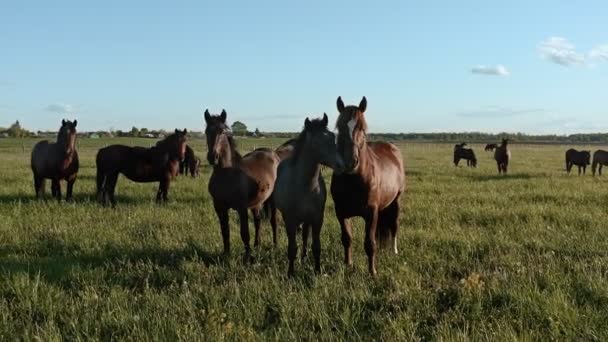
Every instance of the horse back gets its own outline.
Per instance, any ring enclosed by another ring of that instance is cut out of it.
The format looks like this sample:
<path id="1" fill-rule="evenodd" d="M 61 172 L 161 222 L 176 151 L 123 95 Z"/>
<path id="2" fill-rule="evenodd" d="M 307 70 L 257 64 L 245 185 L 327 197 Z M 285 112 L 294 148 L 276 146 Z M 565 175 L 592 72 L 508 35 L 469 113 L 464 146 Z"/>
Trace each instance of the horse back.
<path id="1" fill-rule="evenodd" d="M 253 207 L 260 205 L 272 194 L 277 175 L 277 169 L 280 162 L 279 156 L 273 151 L 269 149 L 261 148 L 262 149 L 257 149 L 247 154 L 243 157 L 240 165 L 240 169 L 257 184 L 257 194 L 251 198 L 249 205 Z"/>

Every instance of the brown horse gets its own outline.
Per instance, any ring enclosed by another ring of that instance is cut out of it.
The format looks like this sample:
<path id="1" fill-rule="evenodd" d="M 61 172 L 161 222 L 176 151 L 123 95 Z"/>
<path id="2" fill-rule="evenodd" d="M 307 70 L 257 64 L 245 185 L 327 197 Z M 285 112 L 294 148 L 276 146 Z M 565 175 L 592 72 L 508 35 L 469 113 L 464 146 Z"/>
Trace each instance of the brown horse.
<path id="1" fill-rule="evenodd" d="M 511 154 L 508 145 L 509 139 L 503 139 L 502 144 L 495 149 L 494 153 L 494 157 L 496 161 L 499 174 L 504 173 L 502 174 L 507 174 L 507 170 L 509 162 L 511 158 Z"/>
<path id="2" fill-rule="evenodd" d="M 567 150 L 565 155 L 566 163 L 566 168 L 567 174 L 570 174 L 573 165 L 576 165 L 578 168 L 578 175 L 580 175 L 582 170 L 583 174 L 586 174 L 586 166 L 591 164 L 591 155 L 590 151 L 578 151 L 574 149 Z"/>
<path id="3" fill-rule="evenodd" d="M 195 154 L 193 149 L 188 145 L 187 145 L 184 159 L 179 163 L 179 175 L 185 175 L 189 172 L 192 178 L 199 176 L 200 171 L 200 160 Z"/>
<path id="4" fill-rule="evenodd" d="M 273 191 L 280 159 L 276 153 L 269 149 L 259 148 L 242 157 L 237 150 L 235 142 L 226 123 L 227 114 L 224 109 L 220 115 L 212 115 L 206 110 L 204 115 L 206 124 L 205 132 L 208 149 L 207 158 L 213 169 L 208 185 L 208 189 L 214 204 L 214 208 L 219 219 L 224 246 L 224 253 L 230 253 L 230 235 L 228 211 L 232 209 L 236 210 L 239 216 L 241 237 L 245 248 L 244 261 L 250 260 L 251 255 L 248 219 L 248 208 L 252 211 L 254 217 L 255 233 L 255 247 L 260 244 L 261 210 L 265 201 L 269 199 Z M 272 206 L 270 219 L 273 232 L 273 241 L 276 246 L 276 209 L 270 200 Z"/>
<path id="5" fill-rule="evenodd" d="M 594 177 L 596 173 L 596 169 L 598 171 L 600 176 L 601 176 L 602 172 L 602 169 L 604 165 L 608 165 L 608 152 L 603 150 L 598 150 L 594 152 L 592 166 L 593 175 Z M 599 165 L 599 170 L 598 168 Z"/>
<path id="6" fill-rule="evenodd" d="M 371 275 L 376 275 L 376 234 L 384 245 L 392 235 L 393 251 L 397 254 L 397 234 L 399 226 L 399 197 L 405 189 L 405 176 L 404 167 L 400 150 L 391 143 L 366 141 L 366 123 L 364 115 L 367 104 L 365 96 L 358 106 L 345 106 L 342 100 L 339 96 L 337 102 L 337 108 L 340 114 L 337 120 L 337 144 L 338 152 L 344 163 L 344 173 L 334 172 L 332 176 L 331 192 L 335 205 L 335 212 L 341 228 L 346 265 L 352 265 L 352 257 L 351 246 L 352 237 L 351 226 L 348 218 L 359 216 L 365 220 L 366 233 L 365 240 L 365 250 L 368 257 L 368 268 Z"/>
<path id="7" fill-rule="evenodd" d="M 487 144 L 485 147 L 485 151 L 493 151 L 497 148 L 497 144 L 493 144 L 494 143 L 490 144 Z"/>
<path id="8" fill-rule="evenodd" d="M 97 197 L 105 206 L 110 202 L 114 207 L 116 203 L 114 195 L 118 177 L 120 173 L 135 182 L 160 182 L 156 198 L 157 203 L 168 201 L 168 191 L 171 180 L 178 175 L 179 162 L 185 158 L 187 129 L 181 131 L 176 129 L 175 133 L 158 142 L 154 147 L 149 148 L 120 145 L 111 145 L 99 150 L 96 157 L 97 175 Z"/>
<path id="9" fill-rule="evenodd" d="M 45 181 L 47 178 L 52 180 L 52 194 L 57 200 L 61 200 L 61 189 L 60 180 L 67 180 L 67 188 L 66 201 L 71 201 L 73 197 L 73 186 L 76 180 L 79 167 L 79 161 L 78 154 L 76 150 L 76 132 L 77 120 L 71 121 L 62 120 L 62 125 L 58 134 L 56 143 L 50 143 L 46 140 L 38 142 L 34 147 L 31 154 L 31 167 L 33 174 L 36 197 L 41 198 L 44 193 Z"/>

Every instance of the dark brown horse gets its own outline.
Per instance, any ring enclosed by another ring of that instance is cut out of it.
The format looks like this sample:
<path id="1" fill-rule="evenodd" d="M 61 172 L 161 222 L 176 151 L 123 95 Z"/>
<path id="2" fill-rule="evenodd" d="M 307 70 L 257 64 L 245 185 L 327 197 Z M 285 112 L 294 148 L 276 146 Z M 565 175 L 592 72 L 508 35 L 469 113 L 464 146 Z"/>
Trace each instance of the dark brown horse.
<path id="1" fill-rule="evenodd" d="M 602 172 L 602 169 L 604 165 L 608 165 L 608 152 L 604 150 L 598 150 L 593 153 L 593 158 L 592 169 L 593 175 L 594 177 L 596 173 L 596 169 L 601 177 Z M 599 165 L 599 170 L 598 168 Z"/>
<path id="2" fill-rule="evenodd" d="M 96 157 L 97 173 L 97 198 L 106 206 L 109 202 L 115 207 L 115 189 L 118 177 L 121 173 L 129 179 L 136 182 L 159 182 L 159 187 L 157 193 L 156 202 L 168 201 L 168 191 L 171 180 L 177 176 L 179 163 L 185 157 L 187 129 L 181 131 L 176 129 L 175 133 L 158 142 L 154 147 L 149 148 L 120 145 L 111 145 L 99 150 Z"/>
<path id="3" fill-rule="evenodd" d="M 270 197 L 273 191 L 280 159 L 274 151 L 265 148 L 257 149 L 242 157 L 237 150 L 235 142 L 226 123 L 227 114 L 224 110 L 220 115 L 211 115 L 207 110 L 204 115 L 206 124 L 205 132 L 208 149 L 207 158 L 213 169 L 208 186 L 220 224 L 224 247 L 224 253 L 229 253 L 230 249 L 229 208 L 237 211 L 239 216 L 241 237 L 245 248 L 244 260 L 248 261 L 251 255 L 248 219 L 248 209 L 251 209 L 254 217 L 255 233 L 255 247 L 260 244 L 261 210 L 264 204 Z M 273 232 L 273 241 L 276 245 L 276 210 L 272 204 L 270 220 Z"/>
<path id="4" fill-rule="evenodd" d="M 497 148 L 497 144 L 493 144 L 494 143 L 490 144 L 487 144 L 485 147 L 485 151 L 493 151 Z"/>
<path id="5" fill-rule="evenodd" d="M 334 172 L 332 176 L 331 192 L 335 205 L 335 210 L 342 232 L 342 239 L 345 255 L 345 261 L 346 265 L 352 265 L 352 254 L 351 250 L 352 234 L 349 218 L 357 216 L 364 217 L 366 230 L 365 243 L 365 250 L 368 257 L 368 268 L 371 275 L 376 275 L 376 234 L 384 245 L 392 235 L 393 251 L 397 254 L 397 234 L 399 226 L 399 199 L 401 194 L 405 189 L 405 174 L 401 153 L 397 147 L 391 143 L 366 141 L 366 123 L 364 115 L 367 103 L 365 96 L 358 106 L 345 106 L 340 96 L 337 101 L 337 107 L 340 114 L 337 120 L 337 142 L 338 154 L 343 158 L 345 173 Z"/>
<path id="6" fill-rule="evenodd" d="M 51 187 L 53 197 L 61 201 L 61 189 L 60 180 L 67 180 L 67 189 L 66 200 L 71 201 L 73 197 L 73 186 L 76 180 L 79 167 L 79 161 L 78 154 L 76 150 L 76 132 L 77 120 L 71 121 L 62 120 L 62 124 L 58 134 L 56 143 L 49 143 L 47 140 L 38 142 L 34 147 L 31 154 L 31 167 L 33 174 L 36 197 L 41 198 L 44 193 L 45 179 L 51 179 L 52 183 Z"/>
<path id="7" fill-rule="evenodd" d="M 509 139 L 503 139 L 501 144 L 494 152 L 494 157 L 496 161 L 499 174 L 506 174 L 507 172 L 509 162 L 511 158 L 511 154 L 508 147 Z"/>
<path id="8" fill-rule="evenodd" d="M 340 169 L 342 165 L 341 161 L 337 154 L 335 135 L 327 129 L 328 118 L 325 113 L 323 119 L 310 120 L 306 118 L 304 129 L 295 141 L 291 156 L 284 160 L 279 165 L 273 197 L 277 207 L 282 214 L 285 223 L 288 239 L 288 252 L 289 266 L 288 275 L 293 275 L 297 249 L 296 234 L 298 227 L 302 226 L 303 243 L 302 248 L 302 259 L 306 257 L 308 235 L 312 226 L 313 241 L 312 246 L 315 263 L 315 272 L 320 273 L 320 234 L 324 219 L 326 197 L 327 193 L 324 179 L 321 172 L 321 164 Z"/>
<path id="9" fill-rule="evenodd" d="M 572 166 L 575 165 L 578 167 L 578 173 L 580 176 L 582 168 L 582 171 L 585 175 L 587 165 L 591 165 L 591 156 L 590 151 L 578 151 L 574 149 L 567 150 L 565 155 L 566 163 L 566 170 L 568 174 L 570 174 Z"/>
<path id="10" fill-rule="evenodd" d="M 455 147 L 454 152 L 454 157 L 453 161 L 455 166 L 458 166 L 459 162 L 461 159 L 465 159 L 467 162 L 467 166 L 472 167 L 477 167 L 477 160 L 474 151 L 470 148 L 459 147 Z"/>
<path id="11" fill-rule="evenodd" d="M 187 144 L 184 160 L 180 161 L 179 167 L 179 171 L 180 175 L 184 175 L 189 172 L 193 178 L 198 176 L 200 171 L 200 160 L 195 154 L 193 149 Z"/>

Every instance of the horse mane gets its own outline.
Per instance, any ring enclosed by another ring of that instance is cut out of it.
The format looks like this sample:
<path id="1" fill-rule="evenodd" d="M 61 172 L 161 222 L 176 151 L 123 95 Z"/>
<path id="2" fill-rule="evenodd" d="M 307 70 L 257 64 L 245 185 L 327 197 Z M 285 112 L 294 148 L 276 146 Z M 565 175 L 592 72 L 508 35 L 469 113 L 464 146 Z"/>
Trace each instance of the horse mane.
<path id="1" fill-rule="evenodd" d="M 173 134 L 167 136 L 163 139 L 159 141 L 155 144 L 155 147 L 159 148 L 163 148 L 166 147 L 167 144 L 177 138 L 177 133 L 173 133 Z"/>
<path id="2" fill-rule="evenodd" d="M 315 132 L 323 130 L 327 128 L 322 118 L 317 118 L 319 119 L 314 119 L 309 121 L 308 125 L 304 127 L 300 134 L 295 138 L 290 140 L 282 145 L 281 146 L 285 145 L 291 142 L 294 147 L 292 155 L 290 159 L 292 164 L 296 162 L 299 158 L 302 151 L 305 143 L 306 133 L 309 132 Z"/>

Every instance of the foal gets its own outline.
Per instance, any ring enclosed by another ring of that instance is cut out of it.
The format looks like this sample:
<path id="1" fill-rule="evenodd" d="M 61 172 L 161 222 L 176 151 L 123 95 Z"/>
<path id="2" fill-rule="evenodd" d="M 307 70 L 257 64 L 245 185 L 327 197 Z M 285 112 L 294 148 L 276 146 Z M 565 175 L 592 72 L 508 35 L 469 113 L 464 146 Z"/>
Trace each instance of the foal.
<path id="1" fill-rule="evenodd" d="M 288 275 L 292 276 L 294 272 L 294 262 L 297 253 L 296 232 L 298 227 L 303 223 L 302 238 L 303 236 L 302 259 L 306 256 L 308 233 L 312 225 L 312 248 L 315 261 L 315 272 L 320 273 L 320 232 L 323 224 L 326 198 L 327 197 L 325 182 L 321 173 L 321 164 L 334 168 L 342 168 L 342 163 L 338 162 L 335 135 L 327 129 L 328 118 L 325 113 L 322 119 L 310 120 L 306 117 L 304 129 L 297 138 L 291 156 L 281 162 L 278 169 L 274 192 L 273 196 L 277 207 L 281 213 L 285 222 L 288 239 L 288 252 L 289 266 Z"/>
<path id="2" fill-rule="evenodd" d="M 507 174 L 507 170 L 509 162 L 511 158 L 511 154 L 508 145 L 509 139 L 503 139 L 502 144 L 495 149 L 494 153 L 494 157 L 496 161 L 499 174 Z"/>
<path id="3" fill-rule="evenodd" d="M 230 235 L 228 211 L 233 208 L 239 214 L 241 238 L 245 246 L 244 262 L 250 260 L 251 254 L 247 210 L 251 209 L 254 217 L 255 233 L 255 247 L 260 244 L 261 209 L 265 201 L 269 199 L 273 191 L 278 167 L 280 160 L 276 153 L 268 149 L 258 149 L 249 153 L 243 157 L 237 152 L 235 142 L 226 123 L 227 114 L 224 110 L 220 115 L 212 115 L 205 110 L 206 127 L 205 132 L 208 149 L 207 159 L 213 168 L 208 187 L 221 228 L 225 254 L 230 252 Z M 276 245 L 276 217 L 273 213 L 277 210 L 272 210 L 270 221 L 273 231 L 273 240 Z"/>

